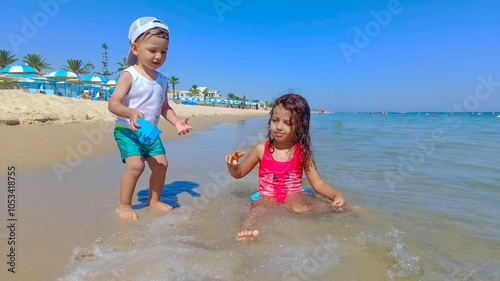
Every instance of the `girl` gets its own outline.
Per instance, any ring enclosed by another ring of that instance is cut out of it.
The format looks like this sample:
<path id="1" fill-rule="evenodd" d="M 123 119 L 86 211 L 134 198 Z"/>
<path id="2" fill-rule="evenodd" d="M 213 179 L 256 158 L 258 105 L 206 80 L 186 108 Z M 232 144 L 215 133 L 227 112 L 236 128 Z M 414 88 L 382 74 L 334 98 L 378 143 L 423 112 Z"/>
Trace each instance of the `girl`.
<path id="1" fill-rule="evenodd" d="M 286 204 L 295 212 L 300 213 L 312 210 L 315 206 L 305 204 L 302 199 L 302 177 L 304 171 L 311 185 L 316 192 L 330 199 L 334 210 L 342 210 L 346 203 L 344 197 L 331 186 L 323 180 L 319 174 L 312 156 L 309 132 L 310 110 L 308 103 L 302 96 L 295 94 L 286 94 L 277 99 L 270 113 L 267 141 L 255 145 L 248 155 L 242 162 L 238 164 L 239 153 L 226 155 L 226 161 L 229 173 L 235 178 L 239 179 L 245 176 L 259 163 L 259 183 L 258 198 L 252 204 L 242 228 L 236 235 L 237 240 L 251 240 L 259 236 L 259 231 L 252 227 L 257 217 L 263 214 L 267 207 L 272 204 Z"/>

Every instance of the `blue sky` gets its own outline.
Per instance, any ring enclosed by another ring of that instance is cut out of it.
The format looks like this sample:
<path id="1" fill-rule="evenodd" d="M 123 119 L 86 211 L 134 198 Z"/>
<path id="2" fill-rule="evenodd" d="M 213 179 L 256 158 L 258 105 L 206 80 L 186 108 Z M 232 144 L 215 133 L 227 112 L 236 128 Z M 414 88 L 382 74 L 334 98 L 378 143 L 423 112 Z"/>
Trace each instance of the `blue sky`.
<path id="1" fill-rule="evenodd" d="M 18 59 L 33 53 L 43 55 L 55 70 L 61 69 L 68 58 L 93 62 L 101 71 L 102 43 L 108 44 L 109 70 L 115 70 L 128 52 L 128 29 L 132 21 L 141 16 L 154 16 L 168 23 L 171 34 L 167 62 L 160 70 L 164 75 L 178 77 L 180 82 L 175 89 L 188 89 L 194 84 L 220 90 L 224 96 L 230 93 L 248 98 L 269 101 L 291 89 L 305 96 L 313 108 L 336 111 L 500 111 L 500 5 L 500 1 L 429 1 L 425 0 L 341 1 L 264 1 L 260 0 L 126 1 L 27 0 L 2 2 L 0 49 L 12 51 Z"/>

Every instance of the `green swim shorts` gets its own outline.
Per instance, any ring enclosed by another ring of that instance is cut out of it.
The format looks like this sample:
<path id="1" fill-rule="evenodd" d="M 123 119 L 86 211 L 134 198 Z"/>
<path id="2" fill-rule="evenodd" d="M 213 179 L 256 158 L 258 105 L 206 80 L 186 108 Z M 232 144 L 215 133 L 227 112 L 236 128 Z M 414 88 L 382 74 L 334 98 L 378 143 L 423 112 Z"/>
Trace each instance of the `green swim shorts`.
<path id="1" fill-rule="evenodd" d="M 166 153 L 165 149 L 161 140 L 159 136 L 155 139 L 145 143 L 141 143 L 139 140 L 139 135 L 128 128 L 122 127 L 115 127 L 114 132 L 114 137 L 117 143 L 120 153 L 123 164 L 126 158 L 132 156 L 140 156 L 144 159 Z"/>

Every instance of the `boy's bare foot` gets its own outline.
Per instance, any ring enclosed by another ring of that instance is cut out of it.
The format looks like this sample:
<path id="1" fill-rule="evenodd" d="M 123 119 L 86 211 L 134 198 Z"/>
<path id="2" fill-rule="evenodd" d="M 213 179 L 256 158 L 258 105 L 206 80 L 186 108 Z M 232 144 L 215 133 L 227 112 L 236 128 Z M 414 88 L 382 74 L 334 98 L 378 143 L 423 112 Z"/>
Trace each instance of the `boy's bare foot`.
<path id="1" fill-rule="evenodd" d="M 115 209 L 115 212 L 121 217 L 125 219 L 131 219 L 133 220 L 138 219 L 137 213 L 134 211 L 132 209 L 130 205 L 121 205 Z"/>
<path id="2" fill-rule="evenodd" d="M 246 230 L 242 230 L 236 234 L 236 240 L 239 241 L 248 241 L 256 239 L 258 236 L 260 234 L 258 230 L 254 230 L 244 229 Z"/>
<path id="3" fill-rule="evenodd" d="M 173 207 L 169 205 L 160 201 L 156 201 L 158 202 L 150 202 L 149 207 L 150 205 L 150 208 L 164 212 L 168 212 L 172 211 Z"/>

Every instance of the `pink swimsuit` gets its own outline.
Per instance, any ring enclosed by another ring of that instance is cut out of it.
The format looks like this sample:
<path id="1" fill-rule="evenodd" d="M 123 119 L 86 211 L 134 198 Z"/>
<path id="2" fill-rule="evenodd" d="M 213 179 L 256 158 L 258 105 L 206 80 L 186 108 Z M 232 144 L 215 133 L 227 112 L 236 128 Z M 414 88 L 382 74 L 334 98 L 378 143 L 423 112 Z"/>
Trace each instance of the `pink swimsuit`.
<path id="1" fill-rule="evenodd" d="M 258 174 L 259 178 L 259 194 L 264 197 L 273 197 L 277 203 L 283 203 L 287 196 L 291 193 L 297 193 L 302 191 L 302 181 L 303 171 L 301 163 L 302 159 L 302 151 L 299 144 L 296 144 L 292 158 L 288 161 L 284 162 L 275 161 L 272 155 L 272 150 L 269 141 L 266 141 L 264 153 L 261 160 Z"/>

